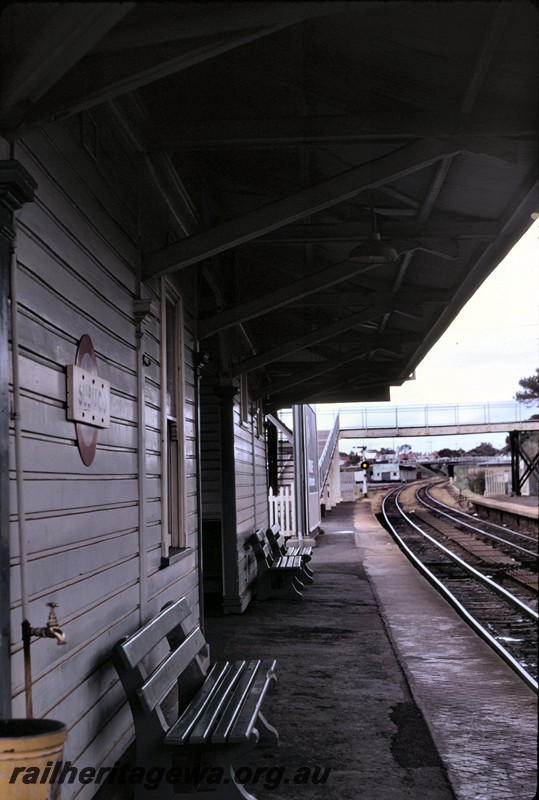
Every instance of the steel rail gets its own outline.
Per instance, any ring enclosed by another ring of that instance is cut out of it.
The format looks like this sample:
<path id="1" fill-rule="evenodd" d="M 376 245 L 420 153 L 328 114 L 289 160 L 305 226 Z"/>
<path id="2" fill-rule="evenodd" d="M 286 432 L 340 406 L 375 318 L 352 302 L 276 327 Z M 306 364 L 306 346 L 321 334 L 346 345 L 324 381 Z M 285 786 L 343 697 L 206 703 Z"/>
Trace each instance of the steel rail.
<path id="1" fill-rule="evenodd" d="M 487 537 L 494 539 L 514 549 L 531 556 L 537 558 L 537 553 L 505 539 L 469 523 L 441 510 L 435 506 L 429 504 L 416 493 L 417 500 L 425 507 L 432 510 L 456 523 Z M 432 497 L 427 488 L 426 495 L 435 503 L 440 502 Z M 519 535 L 519 533 L 509 529 L 502 529 L 514 534 Z M 447 508 L 451 508 L 441 502 L 440 504 Z M 532 537 L 527 537 L 533 541 Z M 457 513 L 466 513 L 458 511 Z"/>
<path id="2" fill-rule="evenodd" d="M 469 564 L 417 525 L 406 513 L 399 504 L 398 495 L 394 502 L 402 517 L 424 537 L 427 539 L 459 566 L 469 574 L 481 582 L 486 584 L 495 592 L 505 597 L 509 602 L 517 607 L 524 613 L 533 619 L 539 620 L 539 614 L 516 597 L 510 592 L 487 576 Z"/>
<path id="3" fill-rule="evenodd" d="M 488 520 L 484 520 L 489 526 L 494 527 L 504 532 L 508 532 L 518 537 L 535 543 L 537 542 L 537 538 L 513 529 Z M 425 487 L 426 494 L 433 502 L 451 511 L 469 519 L 476 521 L 477 517 L 461 510 L 462 509 L 456 509 L 440 500 L 432 496 L 428 487 Z"/>
<path id="4" fill-rule="evenodd" d="M 447 550 L 420 529 L 404 512 L 398 502 L 398 496 L 405 490 L 403 488 L 393 490 L 385 496 L 382 505 L 382 511 L 384 518 L 400 547 L 410 560 L 426 578 L 448 601 L 477 634 L 487 642 L 492 648 L 536 694 L 539 694 L 539 684 L 525 669 L 483 626 L 465 607 L 445 585 L 440 579 L 435 576 L 413 552 L 404 541 L 388 518 L 386 510 L 386 502 L 394 493 L 399 492 L 394 504 L 405 521 L 419 531 L 423 536 L 427 536 L 440 549 Z M 447 555 L 453 556 L 449 551 Z M 533 609 L 529 609 L 534 615 Z"/>

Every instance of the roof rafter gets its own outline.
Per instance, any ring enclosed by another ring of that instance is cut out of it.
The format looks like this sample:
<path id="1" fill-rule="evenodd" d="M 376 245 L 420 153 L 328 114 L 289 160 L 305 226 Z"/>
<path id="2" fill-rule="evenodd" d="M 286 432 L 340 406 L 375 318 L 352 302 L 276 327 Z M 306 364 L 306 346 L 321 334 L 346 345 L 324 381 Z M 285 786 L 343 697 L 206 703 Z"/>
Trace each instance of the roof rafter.
<path id="1" fill-rule="evenodd" d="M 464 131 L 453 113 L 433 114 L 423 111 L 412 118 L 392 112 L 382 112 L 371 115 L 363 114 L 335 114 L 331 115 L 242 119 L 222 119 L 206 120 L 202 123 L 184 123 L 179 127 L 176 122 L 169 128 L 161 128 L 149 143 L 151 149 L 171 151 L 201 150 L 252 149 L 353 142 L 377 139 L 383 141 L 414 139 L 419 138 L 447 138 L 453 136 L 461 141 L 468 137 L 472 138 L 524 137 L 535 136 L 537 132 L 537 120 L 527 130 L 515 120 L 519 114 L 508 114 L 506 109 L 491 118 L 483 116 L 467 120 Z"/>
<path id="2" fill-rule="evenodd" d="M 322 382 L 311 386 L 297 386 L 273 395 L 264 401 L 272 408 L 277 409 L 297 403 L 322 402 L 353 402 L 382 401 L 391 399 L 389 386 L 394 384 L 397 379 L 388 378 L 384 379 L 376 373 L 371 372 L 357 377 L 355 380 L 368 382 L 355 384 L 352 380 L 340 381 L 336 383 L 332 381 L 330 388 Z M 344 391 L 339 387 L 345 387 Z"/>
<path id="3" fill-rule="evenodd" d="M 41 98 L 77 63 L 123 18 L 138 4 L 136 2 L 117 3 L 60 4 L 29 49 L 21 48 L 25 55 L 8 63 L 2 83 L 1 100 L 0 104 L 2 118 L 18 117 L 18 108 L 29 103 L 35 103 Z"/>
<path id="4" fill-rule="evenodd" d="M 270 3 L 258 3 L 230 2 L 217 4 L 210 10 L 207 5 L 197 8 L 197 13 L 186 16 L 185 9 L 181 15 L 181 25 L 174 25 L 174 18 L 156 18 L 144 27 L 121 29 L 114 32 L 95 49 L 101 52 L 128 49 L 153 45 L 163 45 L 182 40 L 199 38 L 234 31 L 243 31 L 276 24 L 288 26 L 305 19 L 339 14 L 346 10 L 346 3 L 320 0 L 320 2 L 302 2 L 301 5 L 291 3 L 287 0 L 274 1 Z"/>
<path id="5" fill-rule="evenodd" d="M 200 321 L 198 332 L 200 339 L 210 336 L 251 319 L 261 316 L 307 296 L 316 293 L 376 267 L 374 264 L 364 265 L 346 260 L 309 275 L 292 283 L 227 310 L 221 313 Z"/>
<path id="6" fill-rule="evenodd" d="M 475 221 L 452 219 L 442 221 L 430 219 L 428 227 L 420 225 L 415 221 L 405 222 L 401 221 L 385 220 L 379 224 L 382 236 L 388 238 L 420 238 L 426 247 L 438 245 L 440 241 L 449 240 L 469 239 L 487 241 L 495 239 L 498 233 L 497 223 L 481 220 Z M 355 242 L 367 238 L 372 230 L 371 222 L 360 221 L 356 222 L 332 223 L 302 223 L 292 224 L 260 237 L 260 241 L 265 243 L 286 244 L 303 243 L 309 241 L 321 243 L 330 242 Z"/>
<path id="7" fill-rule="evenodd" d="M 333 338 L 341 333 L 355 329 L 362 333 L 361 345 L 369 345 L 374 349 L 394 344 L 394 337 L 388 335 L 382 336 L 360 330 L 361 323 L 375 319 L 380 316 L 375 307 L 349 315 L 342 319 L 322 327 L 244 360 L 234 364 L 231 373 L 235 376 L 252 371 L 308 347 Z M 405 332 L 399 335 L 399 341 L 420 341 L 421 337 L 417 334 Z"/>
<path id="8" fill-rule="evenodd" d="M 180 42 L 178 55 L 162 60 L 154 55 L 147 56 L 142 48 L 134 67 L 133 59 L 124 59 L 125 53 L 120 50 L 121 59 L 114 59 L 116 53 L 97 48 L 81 62 L 84 51 L 72 62 L 77 64 L 77 71 L 72 73 L 69 85 L 62 85 L 48 93 L 39 93 L 42 100 L 31 104 L 23 115 L 4 114 L 5 128 L 26 129 L 40 121 L 65 116 L 85 110 L 106 101 L 225 53 L 230 50 L 275 33 L 300 21 L 319 16 L 342 13 L 349 4 L 342 2 L 308 2 L 304 4 L 281 3 L 273 9 L 273 14 L 261 10 L 261 14 L 254 13 L 254 21 L 242 28 L 231 26 L 224 33 L 219 29 L 200 43 L 200 39 L 196 37 L 191 45 Z M 118 8 L 121 17 L 137 4 L 125 3 L 106 4 Z M 89 3 L 86 7 L 89 13 L 99 14 L 100 3 Z M 214 4 L 213 14 L 219 16 L 223 11 L 223 4 Z M 72 13 L 80 16 L 79 4 L 73 4 Z M 41 71 L 37 62 L 34 66 L 36 73 Z M 168 41 L 178 39 L 171 33 Z M 96 42 L 91 41 L 85 52 Z M 89 82 L 87 75 L 92 75 L 93 79 Z M 101 33 L 96 41 L 103 37 Z"/>
<path id="9" fill-rule="evenodd" d="M 248 213 L 239 218 L 223 223 L 212 229 L 182 240 L 162 249 L 147 254 L 143 259 L 143 280 L 173 272 L 256 238 L 266 233 L 357 196 L 364 190 L 385 184 L 431 165 L 441 158 L 456 154 L 461 148 L 452 150 L 449 142 L 433 139 L 417 141 L 372 161 L 353 168 L 330 179 Z"/>
<path id="10" fill-rule="evenodd" d="M 372 345 L 368 346 L 364 345 L 350 350 L 329 360 L 324 360 L 315 364 L 314 366 L 300 372 L 296 372 L 288 377 L 260 387 L 253 392 L 253 399 L 258 400 L 278 393 L 284 390 L 306 382 L 312 379 L 331 372 L 336 369 L 353 361 L 359 361 L 361 357 L 369 355 L 372 351 Z M 364 363 L 370 367 L 373 363 L 371 360 Z M 391 364 L 392 360 L 388 359 L 387 363 Z M 373 362 L 377 364 L 381 362 Z"/>
<path id="11" fill-rule="evenodd" d="M 472 109 L 480 90 L 491 62 L 494 57 L 499 42 L 504 33 L 513 3 L 509 2 L 495 3 L 491 19 L 471 74 L 459 109 L 462 114 L 469 114 Z"/>
<path id="12" fill-rule="evenodd" d="M 333 291 L 325 293 L 312 299 L 308 297 L 301 301 L 302 305 L 308 306 L 313 304 L 319 307 L 345 307 L 349 305 L 355 307 L 364 306 L 367 310 L 377 305 L 381 315 L 393 310 L 406 311 L 415 310 L 424 304 L 445 304 L 451 300 L 451 292 L 419 289 L 413 292 L 377 291 L 365 289 L 364 291 L 348 292 Z M 290 305 L 295 305 L 293 300 Z"/>

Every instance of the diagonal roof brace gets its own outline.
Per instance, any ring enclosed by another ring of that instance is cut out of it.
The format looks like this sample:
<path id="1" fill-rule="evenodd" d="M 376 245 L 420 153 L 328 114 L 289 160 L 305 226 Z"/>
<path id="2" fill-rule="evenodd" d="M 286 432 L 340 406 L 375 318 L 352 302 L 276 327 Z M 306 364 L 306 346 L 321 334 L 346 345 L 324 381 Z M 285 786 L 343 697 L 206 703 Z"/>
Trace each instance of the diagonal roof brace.
<path id="1" fill-rule="evenodd" d="M 328 325 L 319 328 L 311 332 L 237 363 L 232 368 L 233 376 L 252 371 L 289 355 L 293 353 L 332 338 L 340 333 L 356 328 L 363 322 L 377 318 L 380 314 L 380 307 L 374 307 L 349 315 L 342 319 Z M 395 345 L 395 335 L 382 335 L 365 332 L 360 344 L 369 345 L 374 349 L 389 345 Z M 399 336 L 399 342 L 421 341 L 421 334 L 402 332 Z M 360 329 L 358 332 L 363 333 Z"/>
<path id="2" fill-rule="evenodd" d="M 335 402 L 341 405 L 345 402 L 390 401 L 390 386 L 394 384 L 394 380 L 388 376 L 383 380 L 372 372 L 367 382 L 366 376 L 360 376 L 358 383 L 358 378 L 332 382 L 330 386 L 315 385 L 308 388 L 301 386 L 277 396 L 272 396 L 271 404 L 278 409 L 284 401 L 288 404 L 297 403 L 324 402 Z"/>
<path id="3" fill-rule="evenodd" d="M 424 247 L 440 247 L 449 241 L 468 240 L 488 241 L 495 239 L 498 234 L 498 227 L 496 222 L 479 219 L 471 221 L 449 216 L 445 218 L 430 219 L 428 226 L 419 226 L 416 221 L 396 222 L 390 219 L 383 221 L 383 234 L 390 239 L 420 239 Z M 372 229 L 372 222 L 353 221 L 355 222 L 325 223 L 300 223 L 284 227 L 260 238 L 260 242 L 279 244 L 315 242 L 355 242 L 367 238 Z"/>
<path id="4" fill-rule="evenodd" d="M 124 2 L 89 3 L 85 5 L 64 3 L 68 8 L 56 13 L 52 23 L 45 27 L 38 41 L 38 49 L 28 58 L 13 67 L 14 74 L 9 79 L 2 109 L 2 119 L 5 127 L 20 134 L 41 121 L 70 115 L 85 110 L 200 63 L 215 58 L 221 54 L 309 19 L 349 12 L 349 2 L 322 2 L 293 3 L 285 2 L 234 4 L 219 3 L 207 4 L 200 15 L 167 24 L 151 21 L 141 37 L 141 25 L 127 23 L 113 31 L 115 25 L 140 3 Z M 155 56 L 150 43 L 165 39 L 166 45 L 175 44 L 177 52 L 171 57 Z M 136 69 L 129 66 L 134 58 L 137 52 Z M 130 58 L 122 58 L 127 51 Z"/>
<path id="5" fill-rule="evenodd" d="M 252 211 L 239 218 L 225 222 L 212 229 L 179 241 L 162 249 L 150 252 L 143 257 L 143 280 L 171 273 L 259 237 L 276 229 L 350 199 L 370 188 L 383 185 L 431 165 L 442 158 L 451 156 L 461 152 L 461 145 L 437 139 L 422 139 L 397 149 L 386 155 L 355 167 L 330 179 Z"/>
<path id="6" fill-rule="evenodd" d="M 400 292 L 375 290 L 353 291 L 342 291 L 326 292 L 314 298 L 305 297 L 299 301 L 303 306 L 314 306 L 322 308 L 341 307 L 363 307 L 370 312 L 372 306 L 377 304 L 381 306 L 381 315 L 390 311 L 401 311 L 405 313 L 416 310 L 424 304 L 438 304 L 445 305 L 451 301 L 451 292 L 433 289 L 429 290 L 418 288 L 411 291 Z M 292 300 L 291 305 L 297 304 Z"/>
<path id="7" fill-rule="evenodd" d="M 19 105 L 37 101 L 53 86 L 78 62 L 124 17 L 138 4 L 131 2 L 105 2 L 86 4 L 58 4 L 47 24 L 42 27 L 29 49 L 26 43 L 19 49 L 18 59 L 8 57 L 1 91 L 1 104 L 3 115 Z"/>
<path id="8" fill-rule="evenodd" d="M 362 346 L 348 351 L 339 356 L 316 363 L 314 366 L 283 379 L 260 387 L 253 394 L 253 400 L 257 400 L 268 397 L 305 382 L 336 369 L 353 361 L 357 361 L 363 356 L 370 354 L 372 351 L 372 345 Z M 364 365 L 371 369 L 373 362 L 367 360 Z M 391 364 L 393 359 L 388 359 L 386 363 Z"/>
<path id="9" fill-rule="evenodd" d="M 374 264 L 363 265 L 346 260 L 333 265 L 285 286 L 229 309 L 215 316 L 199 321 L 198 334 L 200 339 L 220 332 L 241 323 L 268 313 L 307 296 L 323 290 L 376 267 Z"/>
<path id="10" fill-rule="evenodd" d="M 430 243 L 406 240 L 397 240 L 391 239 L 391 245 L 397 251 L 400 256 L 403 253 L 411 253 L 417 250 L 421 250 L 444 259 L 451 260 L 457 259 L 460 253 L 458 241 L 450 239 L 444 240 L 439 240 L 435 243 Z"/>
<path id="11" fill-rule="evenodd" d="M 277 409 L 297 403 L 324 402 L 334 402 L 338 403 L 347 402 L 385 401 L 390 399 L 390 385 L 394 385 L 395 379 L 389 376 L 384 377 L 372 372 L 368 375 L 357 376 L 358 383 L 349 380 L 333 382 L 329 385 L 319 384 L 310 385 L 306 384 L 288 389 L 284 389 L 281 393 L 272 395 L 270 399 L 264 400 L 267 406 Z"/>

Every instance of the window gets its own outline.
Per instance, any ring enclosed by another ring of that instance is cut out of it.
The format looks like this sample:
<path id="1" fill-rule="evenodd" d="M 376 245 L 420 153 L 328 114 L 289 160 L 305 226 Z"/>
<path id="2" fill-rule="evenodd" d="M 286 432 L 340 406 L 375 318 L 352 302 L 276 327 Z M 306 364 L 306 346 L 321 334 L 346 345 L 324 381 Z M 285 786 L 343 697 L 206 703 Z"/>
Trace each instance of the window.
<path id="1" fill-rule="evenodd" d="M 185 490 L 184 458 L 183 445 L 184 439 L 183 414 L 184 398 L 183 315 L 181 297 L 163 280 L 161 315 L 161 356 L 162 360 L 161 393 L 162 410 L 161 415 L 162 495 L 162 551 L 161 566 L 168 566 L 172 557 L 186 547 Z"/>
<path id="2" fill-rule="evenodd" d="M 240 420 L 242 424 L 249 424 L 249 395 L 248 378 L 247 374 L 240 374 Z"/>
<path id="3" fill-rule="evenodd" d="M 256 413 L 256 434 L 259 438 L 263 437 L 265 432 L 264 425 L 264 416 L 262 408 L 260 404 L 257 404 Z"/>

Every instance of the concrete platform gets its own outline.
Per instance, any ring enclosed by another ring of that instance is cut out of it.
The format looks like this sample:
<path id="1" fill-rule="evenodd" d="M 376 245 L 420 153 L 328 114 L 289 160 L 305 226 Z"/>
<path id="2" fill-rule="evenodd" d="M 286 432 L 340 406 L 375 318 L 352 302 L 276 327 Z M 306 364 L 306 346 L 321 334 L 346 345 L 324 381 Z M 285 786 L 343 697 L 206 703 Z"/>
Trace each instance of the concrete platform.
<path id="1" fill-rule="evenodd" d="M 305 590 L 303 602 L 254 601 L 243 615 L 207 617 L 205 633 L 212 646 L 212 658 L 275 656 L 279 684 L 265 707 L 267 719 L 280 730 L 279 748 L 258 748 L 249 757 L 244 775 L 258 778 L 245 786 L 260 800 L 319 800 L 533 800 L 536 790 L 536 697 L 476 636 L 415 570 L 371 513 L 368 499 L 336 506 L 323 520 L 324 534 L 318 537 L 312 563 L 316 582 Z M 324 783 L 312 783 L 313 776 L 324 779 L 324 769 L 330 770 Z"/>
<path id="2" fill-rule="evenodd" d="M 469 499 L 476 505 L 501 510 L 518 516 L 522 516 L 539 521 L 539 498 L 536 496 L 517 496 L 497 495 L 481 496 L 469 494 Z"/>

